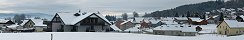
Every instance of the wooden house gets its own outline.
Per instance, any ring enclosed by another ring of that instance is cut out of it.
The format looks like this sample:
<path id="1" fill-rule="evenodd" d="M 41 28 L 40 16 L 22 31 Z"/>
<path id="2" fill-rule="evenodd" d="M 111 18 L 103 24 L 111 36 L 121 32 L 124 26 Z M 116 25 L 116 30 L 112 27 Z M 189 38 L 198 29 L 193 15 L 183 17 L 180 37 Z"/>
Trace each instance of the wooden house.
<path id="1" fill-rule="evenodd" d="M 52 32 L 102 32 L 109 31 L 111 30 L 110 26 L 111 24 L 104 16 L 99 13 L 56 13 L 52 20 L 51 19 L 51 23 L 52 27 L 51 25 Z"/>

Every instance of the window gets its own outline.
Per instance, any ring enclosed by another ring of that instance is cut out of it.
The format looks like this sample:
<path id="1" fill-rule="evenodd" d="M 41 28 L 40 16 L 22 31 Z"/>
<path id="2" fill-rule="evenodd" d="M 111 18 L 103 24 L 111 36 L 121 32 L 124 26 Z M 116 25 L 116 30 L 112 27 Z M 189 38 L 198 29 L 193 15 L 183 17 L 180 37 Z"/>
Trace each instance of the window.
<path id="1" fill-rule="evenodd" d="M 184 26 L 179 26 L 182 27 Z"/>

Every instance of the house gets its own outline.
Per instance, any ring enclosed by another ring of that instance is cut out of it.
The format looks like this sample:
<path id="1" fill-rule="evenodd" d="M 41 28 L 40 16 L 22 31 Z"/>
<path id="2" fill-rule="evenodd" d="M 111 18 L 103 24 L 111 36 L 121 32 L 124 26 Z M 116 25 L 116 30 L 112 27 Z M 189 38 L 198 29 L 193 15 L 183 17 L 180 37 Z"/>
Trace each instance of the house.
<path id="1" fill-rule="evenodd" d="M 16 31 L 19 26 L 20 25 L 14 24 L 10 25 L 6 27 L 3 27 L 1 30 L 6 33 L 16 32 L 18 31 Z"/>
<path id="2" fill-rule="evenodd" d="M 159 21 L 163 23 L 163 25 L 170 25 L 179 24 L 177 22 L 173 21 Z"/>
<path id="3" fill-rule="evenodd" d="M 180 36 L 195 36 L 196 32 L 197 33 L 196 29 L 186 26 L 176 25 L 161 25 L 163 26 L 159 26 L 153 29 L 153 34 L 158 35 L 167 35 Z"/>
<path id="4" fill-rule="evenodd" d="M 52 32 L 98 32 L 111 31 L 112 29 L 110 27 L 111 23 L 102 15 L 99 13 L 72 13 L 67 12 L 63 13 L 56 13 L 52 20 L 51 19 L 51 23 L 52 27 L 51 25 Z"/>
<path id="5" fill-rule="evenodd" d="M 210 24 L 215 24 L 216 23 L 214 18 L 215 17 L 211 16 L 206 19 L 209 25 Z"/>
<path id="6" fill-rule="evenodd" d="M 133 20 L 133 24 L 140 24 L 142 20 L 146 19 L 145 18 L 139 17 L 135 17 Z"/>
<path id="7" fill-rule="evenodd" d="M 142 33 L 142 29 L 141 31 L 140 27 L 134 27 L 127 29 L 122 32 L 129 33 Z"/>
<path id="8" fill-rule="evenodd" d="M 217 27 L 217 34 L 228 35 L 236 35 L 243 34 L 244 32 L 244 24 L 243 26 L 244 22 L 239 22 L 236 20 L 224 20 L 224 21 L 220 23 Z"/>
<path id="9" fill-rule="evenodd" d="M 175 17 L 174 20 L 176 22 L 179 24 L 184 24 L 188 23 L 188 18 L 186 17 Z"/>
<path id="10" fill-rule="evenodd" d="M 162 21 L 161 23 L 161 20 L 152 19 L 154 20 L 149 20 L 151 24 L 150 25 L 151 28 L 153 28 L 161 25 Z"/>
<path id="11" fill-rule="evenodd" d="M 139 28 L 149 28 L 151 24 L 151 22 L 149 20 L 145 19 L 143 19 L 140 24 L 141 27 Z"/>
<path id="12" fill-rule="evenodd" d="M 30 19 L 27 20 L 23 20 L 21 24 L 19 25 L 22 27 L 18 27 L 16 30 L 16 31 L 27 32 L 34 32 L 35 30 L 33 26 L 36 24 Z"/>
<path id="13" fill-rule="evenodd" d="M 243 20 L 244 16 L 242 15 L 238 16 L 237 15 L 236 20 L 239 22 L 244 22 L 244 18 Z"/>
<path id="14" fill-rule="evenodd" d="M 124 20 L 120 20 L 116 21 L 116 24 L 115 25 L 120 29 L 123 31 L 129 28 L 134 27 L 134 25 L 129 19 L 128 21 Z"/>
<path id="15" fill-rule="evenodd" d="M 41 19 L 31 19 L 34 23 L 34 25 L 33 26 L 36 32 L 43 32 L 45 28 L 46 29 L 47 29 L 47 25 L 43 23 L 45 21 Z"/>
<path id="16" fill-rule="evenodd" d="M 10 25 L 15 24 L 14 22 L 10 20 L 0 19 L 0 27 L 5 27 Z"/>
<path id="17" fill-rule="evenodd" d="M 204 19 L 196 18 L 190 18 L 189 16 L 188 20 L 189 24 L 196 25 L 207 25 L 208 23 L 208 21 Z"/>

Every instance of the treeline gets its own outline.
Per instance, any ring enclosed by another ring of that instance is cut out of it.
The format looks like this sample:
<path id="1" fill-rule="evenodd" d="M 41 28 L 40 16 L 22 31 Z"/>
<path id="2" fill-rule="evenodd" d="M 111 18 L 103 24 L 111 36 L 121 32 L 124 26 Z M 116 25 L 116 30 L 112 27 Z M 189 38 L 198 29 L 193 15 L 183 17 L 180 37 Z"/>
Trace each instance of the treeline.
<path id="1" fill-rule="evenodd" d="M 194 4 L 183 5 L 175 8 L 161 11 L 156 11 L 149 14 L 145 14 L 144 17 L 171 17 L 176 16 L 176 14 L 179 16 L 183 16 L 187 15 L 187 13 L 191 14 L 192 15 L 201 15 L 205 13 L 205 12 L 209 12 L 213 10 L 224 8 L 240 8 L 244 7 L 244 0 L 231 0 L 226 2 L 222 1 L 211 1 L 205 2 Z M 210 13 L 213 14 L 220 14 L 218 13 Z"/>

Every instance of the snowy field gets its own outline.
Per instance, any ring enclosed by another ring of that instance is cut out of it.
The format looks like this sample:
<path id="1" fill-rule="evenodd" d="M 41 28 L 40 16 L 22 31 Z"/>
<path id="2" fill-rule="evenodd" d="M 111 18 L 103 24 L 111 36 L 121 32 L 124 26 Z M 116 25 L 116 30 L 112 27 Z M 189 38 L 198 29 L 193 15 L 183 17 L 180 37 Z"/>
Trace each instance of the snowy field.
<path id="1" fill-rule="evenodd" d="M 228 37 L 214 34 L 201 35 L 193 36 L 173 36 L 157 35 L 145 34 L 141 34 L 125 33 L 98 33 L 82 32 L 54 32 L 50 33 L 0 33 L 0 40 L 51 40 L 51 33 L 52 35 L 53 33 L 53 38 L 52 40 L 243 40 L 244 35 L 236 36 L 232 36 Z"/>

